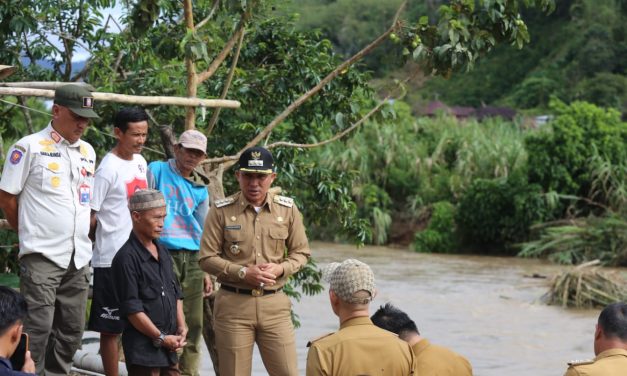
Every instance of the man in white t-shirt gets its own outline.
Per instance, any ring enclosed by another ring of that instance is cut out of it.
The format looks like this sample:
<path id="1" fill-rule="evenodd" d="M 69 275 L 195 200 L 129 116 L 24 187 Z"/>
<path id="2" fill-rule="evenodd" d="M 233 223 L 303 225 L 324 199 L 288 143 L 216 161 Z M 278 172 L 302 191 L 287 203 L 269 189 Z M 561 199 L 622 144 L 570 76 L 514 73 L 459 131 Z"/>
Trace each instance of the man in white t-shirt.
<path id="1" fill-rule="evenodd" d="M 95 231 L 95 245 L 93 250 L 92 265 L 94 269 L 93 294 L 88 330 L 100 332 L 100 351 L 106 376 L 118 376 L 118 337 L 124 329 L 124 322 L 121 318 L 117 298 L 112 288 L 111 263 L 116 253 L 129 237 L 132 227 L 132 222 L 128 206 L 128 200 L 138 190 L 147 188 L 146 172 L 148 163 L 140 154 L 147 137 L 148 127 L 148 116 L 142 108 L 133 107 L 120 110 L 116 115 L 114 121 L 114 132 L 118 142 L 112 150 L 106 154 L 96 171 L 93 197 L 90 205 L 92 210 L 91 219 L 91 226 Z"/>

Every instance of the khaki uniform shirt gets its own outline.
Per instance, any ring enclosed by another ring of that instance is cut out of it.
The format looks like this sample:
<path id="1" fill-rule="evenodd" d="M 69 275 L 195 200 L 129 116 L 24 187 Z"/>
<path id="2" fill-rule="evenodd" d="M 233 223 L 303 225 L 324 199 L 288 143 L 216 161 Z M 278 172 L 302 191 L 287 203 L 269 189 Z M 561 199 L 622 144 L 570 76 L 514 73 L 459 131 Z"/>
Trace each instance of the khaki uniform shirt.
<path id="1" fill-rule="evenodd" d="M 431 344 L 427 339 L 423 339 L 412 346 L 413 351 L 416 356 L 416 375 L 425 376 L 472 376 L 472 368 L 468 360 L 462 356 L 444 347 Z"/>
<path id="2" fill-rule="evenodd" d="M 235 287 L 248 289 L 252 288 L 238 277 L 238 271 L 244 266 L 272 263 L 281 264 L 285 273 L 268 290 L 281 288 L 286 282 L 288 277 L 302 268 L 307 262 L 310 252 L 301 214 L 291 199 L 286 197 L 268 193 L 265 201 L 257 214 L 253 205 L 247 201 L 242 193 L 239 192 L 228 198 L 214 202 L 205 222 L 201 243 L 199 262 L 202 269 L 208 273 L 217 276 L 218 281 Z"/>
<path id="3" fill-rule="evenodd" d="M 408 343 L 399 339 L 395 334 L 377 327 L 372 322 L 368 317 L 357 317 L 346 321 L 341 324 L 339 331 L 311 342 L 307 358 L 306 376 L 331 375 L 392 375 L 397 376 L 414 375 L 415 357 Z"/>
<path id="4" fill-rule="evenodd" d="M 96 155 L 91 145 L 84 141 L 79 140 L 71 144 L 55 131 L 51 124 L 39 132 L 22 138 L 11 148 L 11 152 L 5 163 L 0 185 L 0 189 L 8 193 L 18 196 L 19 257 L 33 253 L 39 253 L 61 268 L 68 268 L 74 251 L 74 263 L 77 270 L 88 264 L 92 256 L 92 244 L 88 236 L 90 220 L 90 202 L 93 190 Z"/>
<path id="5" fill-rule="evenodd" d="M 569 363 L 569 367 L 564 376 L 623 376 L 627 375 L 627 350 L 621 349 L 609 349 L 596 356 L 594 360 L 588 361 L 578 361 Z"/>

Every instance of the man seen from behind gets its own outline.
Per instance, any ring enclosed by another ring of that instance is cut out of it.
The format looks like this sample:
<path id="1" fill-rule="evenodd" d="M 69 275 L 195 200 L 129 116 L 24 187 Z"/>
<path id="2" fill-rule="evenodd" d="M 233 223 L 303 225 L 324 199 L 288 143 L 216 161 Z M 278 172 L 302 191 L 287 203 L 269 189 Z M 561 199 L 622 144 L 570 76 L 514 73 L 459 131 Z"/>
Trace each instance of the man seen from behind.
<path id="1" fill-rule="evenodd" d="M 371 375 L 375 373 L 382 375 L 414 375 L 414 355 L 409 345 L 393 334 L 375 326 L 369 318 L 369 305 L 375 295 L 375 285 L 373 272 L 367 264 L 354 259 L 348 259 L 341 263 L 332 263 L 323 270 L 323 276 L 329 283 L 329 298 L 332 310 L 339 318 L 340 328 L 337 332 L 312 340 L 308 345 L 306 376 L 335 375 Z"/>
<path id="2" fill-rule="evenodd" d="M 468 360 L 462 356 L 444 347 L 432 344 L 425 338 L 421 336 L 413 320 L 404 312 L 390 304 L 387 304 L 380 307 L 371 318 L 372 322 L 377 326 L 396 334 L 403 340 L 409 343 L 413 350 L 416 357 L 416 375 L 427 376 L 472 376 L 472 367 Z"/>
<path id="3" fill-rule="evenodd" d="M 594 336 L 594 352 L 596 356 L 593 360 L 585 361 L 574 361 L 569 363 L 569 367 L 564 376 L 623 376 L 627 375 L 627 303 L 623 302 L 618 302 L 609 305 L 602 310 L 598 319 Z"/>

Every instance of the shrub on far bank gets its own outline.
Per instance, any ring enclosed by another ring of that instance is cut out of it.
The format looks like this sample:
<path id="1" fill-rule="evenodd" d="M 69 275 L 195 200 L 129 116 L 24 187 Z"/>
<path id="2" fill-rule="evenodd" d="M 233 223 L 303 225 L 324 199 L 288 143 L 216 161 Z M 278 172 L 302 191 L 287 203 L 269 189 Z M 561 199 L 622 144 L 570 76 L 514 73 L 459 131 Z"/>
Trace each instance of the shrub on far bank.
<path id="1" fill-rule="evenodd" d="M 549 212 L 545 201 L 542 195 L 540 186 L 533 184 L 528 184 L 522 176 L 491 180 L 485 179 L 475 180 L 461 198 L 456 217 L 456 221 L 461 236 L 462 244 L 466 247 L 470 246 L 474 247 L 481 246 L 484 250 L 497 249 L 513 255 L 517 254 L 511 245 L 528 239 L 530 226 L 547 218 Z"/>
<path id="2" fill-rule="evenodd" d="M 427 228 L 422 231 L 416 233 L 412 246 L 414 251 L 424 253 L 452 253 L 457 251 L 458 245 L 457 237 L 455 229 L 455 206 L 447 201 L 441 201 L 433 204 L 431 217 Z"/>
<path id="3" fill-rule="evenodd" d="M 545 192 L 553 191 L 563 194 L 586 197 L 590 190 L 592 178 L 589 161 L 597 149 L 600 156 L 611 163 L 619 163 L 627 158 L 627 125 L 620 120 L 620 113 L 613 109 L 604 109 L 585 102 L 574 102 L 568 105 L 556 100 L 550 104 L 556 116 L 547 128 L 528 136 L 525 140 L 525 144 L 528 154 L 528 161 L 529 181 L 541 185 Z"/>

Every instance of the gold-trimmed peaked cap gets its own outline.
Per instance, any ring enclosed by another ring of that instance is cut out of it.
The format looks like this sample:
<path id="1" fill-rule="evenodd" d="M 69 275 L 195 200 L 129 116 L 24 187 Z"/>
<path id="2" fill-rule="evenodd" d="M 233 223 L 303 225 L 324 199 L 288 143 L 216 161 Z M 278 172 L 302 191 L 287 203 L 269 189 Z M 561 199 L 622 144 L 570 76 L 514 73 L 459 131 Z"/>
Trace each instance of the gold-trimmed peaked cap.
<path id="1" fill-rule="evenodd" d="M 275 170 L 273 155 L 267 149 L 257 146 L 245 150 L 241 155 L 239 159 L 239 166 L 238 170 L 244 172 L 248 172 L 266 174 L 272 174 Z"/>
<path id="2" fill-rule="evenodd" d="M 86 118 L 98 119 L 99 117 L 93 109 L 94 107 L 94 99 L 92 93 L 88 90 L 78 85 L 70 84 L 58 87 L 55 91 L 54 104 L 66 107 L 72 112 L 77 115 Z"/>

